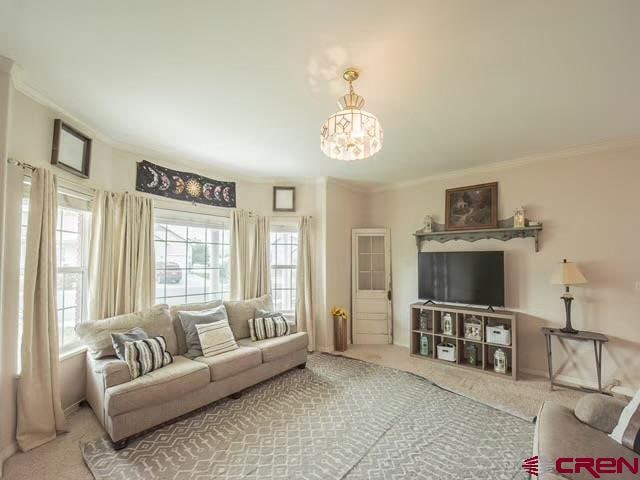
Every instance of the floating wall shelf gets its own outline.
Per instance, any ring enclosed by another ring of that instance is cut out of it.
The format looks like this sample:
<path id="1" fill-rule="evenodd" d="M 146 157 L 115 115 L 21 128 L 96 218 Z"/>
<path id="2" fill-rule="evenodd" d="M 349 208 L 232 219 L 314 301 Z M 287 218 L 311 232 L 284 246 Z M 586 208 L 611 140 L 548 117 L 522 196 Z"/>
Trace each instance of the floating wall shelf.
<path id="1" fill-rule="evenodd" d="M 537 225 L 520 228 L 513 227 L 513 216 L 511 218 L 499 221 L 498 224 L 499 228 L 493 229 L 464 230 L 456 231 L 445 231 L 443 224 L 432 223 L 433 231 L 429 233 L 423 233 L 419 231 L 414 234 L 416 238 L 416 244 L 419 252 L 424 241 L 435 241 L 442 243 L 454 240 L 461 240 L 471 242 L 484 239 L 495 239 L 505 241 L 517 238 L 534 238 L 535 252 L 539 252 L 539 237 L 543 227 L 541 223 Z M 527 220 L 526 225 L 530 224 Z"/>

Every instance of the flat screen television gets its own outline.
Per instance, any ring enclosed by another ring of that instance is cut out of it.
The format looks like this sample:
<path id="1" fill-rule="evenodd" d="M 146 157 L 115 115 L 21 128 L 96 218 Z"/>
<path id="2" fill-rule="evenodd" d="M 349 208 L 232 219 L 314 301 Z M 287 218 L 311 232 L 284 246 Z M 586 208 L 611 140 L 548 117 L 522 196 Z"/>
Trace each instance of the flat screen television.
<path id="1" fill-rule="evenodd" d="M 504 252 L 498 251 L 474 252 L 422 252 L 418 254 L 419 296 L 421 300 L 431 300 L 435 302 L 458 303 L 477 305 L 498 306 L 504 306 Z"/>

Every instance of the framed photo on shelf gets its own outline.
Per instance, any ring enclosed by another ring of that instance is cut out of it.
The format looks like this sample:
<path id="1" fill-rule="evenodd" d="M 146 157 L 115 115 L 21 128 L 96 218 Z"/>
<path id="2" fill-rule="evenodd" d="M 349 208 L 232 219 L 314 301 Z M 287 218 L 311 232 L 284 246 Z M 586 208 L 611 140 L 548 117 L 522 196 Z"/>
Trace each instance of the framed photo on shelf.
<path id="1" fill-rule="evenodd" d="M 295 187 L 273 186 L 273 211 L 280 212 L 295 212 Z"/>
<path id="2" fill-rule="evenodd" d="M 451 189 L 446 189 L 445 210 L 445 230 L 469 230 L 497 228 L 498 224 L 497 194 L 498 182 L 489 183 Z"/>
<path id="3" fill-rule="evenodd" d="M 61 168 L 83 178 L 89 178 L 92 140 L 60 119 L 55 119 L 54 124 L 51 164 Z"/>

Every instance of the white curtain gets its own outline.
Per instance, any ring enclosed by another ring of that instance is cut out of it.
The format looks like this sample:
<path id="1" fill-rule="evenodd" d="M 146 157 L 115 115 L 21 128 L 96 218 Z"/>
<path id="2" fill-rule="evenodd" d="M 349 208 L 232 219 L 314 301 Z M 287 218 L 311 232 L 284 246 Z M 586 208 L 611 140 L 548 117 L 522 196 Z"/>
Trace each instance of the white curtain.
<path id="1" fill-rule="evenodd" d="M 296 287 L 296 321 L 298 331 L 306 331 L 309 336 L 309 351 L 313 351 L 315 347 L 315 334 L 313 310 L 312 287 L 312 259 L 311 236 L 311 217 L 304 216 L 299 219 L 298 228 L 298 245 L 297 264 Z"/>
<path id="2" fill-rule="evenodd" d="M 251 297 L 255 298 L 266 294 L 271 293 L 270 264 L 270 221 L 268 217 L 258 216 L 255 223 L 253 249 L 251 275 Z"/>
<path id="3" fill-rule="evenodd" d="M 55 175 L 46 169 L 35 169 L 32 176 L 25 259 L 23 327 L 21 354 L 21 373 L 18 381 L 17 402 L 17 425 L 16 438 L 21 451 L 28 451 L 55 438 L 56 434 L 65 430 L 65 419 L 61 404 L 59 376 L 59 357 L 56 288 L 57 269 L 56 256 L 57 187 Z"/>
<path id="4" fill-rule="evenodd" d="M 243 210 L 233 209 L 230 215 L 230 266 L 231 298 L 235 300 L 240 300 L 252 298 L 251 265 L 251 232 L 252 226 L 249 212 Z"/>
<path id="5" fill-rule="evenodd" d="M 153 200 L 129 193 L 121 194 L 99 191 L 96 196 L 93 212 L 89 265 L 90 305 L 90 319 L 100 319 L 131 312 L 150 307 L 155 301 L 155 266 Z"/>

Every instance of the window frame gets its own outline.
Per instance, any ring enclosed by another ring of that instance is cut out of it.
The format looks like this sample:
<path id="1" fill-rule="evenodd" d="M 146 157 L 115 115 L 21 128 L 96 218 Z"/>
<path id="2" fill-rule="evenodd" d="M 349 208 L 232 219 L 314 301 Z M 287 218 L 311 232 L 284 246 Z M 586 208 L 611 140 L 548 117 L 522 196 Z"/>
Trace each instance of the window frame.
<path id="1" fill-rule="evenodd" d="M 156 288 L 155 301 L 171 305 L 210 302 L 218 299 L 229 300 L 231 283 L 229 278 L 227 282 L 221 281 L 222 291 L 208 291 L 206 278 L 202 293 L 189 293 L 188 286 L 188 272 L 195 271 L 216 272 L 222 278 L 222 273 L 225 269 L 225 258 L 227 258 L 226 269 L 230 276 L 230 232 L 228 219 L 201 214 L 166 210 L 161 208 L 156 208 L 154 212 L 155 216 L 154 224 L 154 242 L 156 274 L 155 273 Z M 184 291 L 178 295 L 167 295 L 167 280 L 162 284 L 163 292 L 158 291 L 158 272 L 178 270 L 185 274 Z M 181 244 L 185 246 L 185 266 L 178 269 L 166 267 L 169 262 L 167 252 L 168 244 Z M 187 267 L 190 254 L 189 245 L 203 245 L 205 249 L 205 264 L 201 267 Z M 184 240 L 168 240 L 168 230 L 164 227 L 165 239 L 157 239 L 156 234 L 156 227 L 169 225 L 186 229 Z M 222 253 L 220 266 L 207 266 L 206 256 L 211 246 L 218 246 Z M 205 229 L 205 237 L 203 241 L 189 239 L 188 228 Z M 222 241 L 209 241 L 208 234 L 211 229 L 222 231 Z M 157 248 L 158 243 L 162 243 L 165 249 L 162 262 L 164 262 L 165 268 L 160 270 L 156 267 L 162 261 L 158 256 Z M 189 302 L 190 297 L 199 297 L 198 301 Z"/>
<path id="2" fill-rule="evenodd" d="M 91 224 L 92 220 L 91 203 L 92 198 L 59 185 L 57 193 L 57 204 L 55 233 L 56 239 L 56 322 L 58 328 L 58 337 L 59 359 L 65 358 L 82 347 L 82 342 L 78 339 L 64 345 L 64 317 L 60 323 L 59 315 L 64 313 L 65 308 L 58 305 L 57 298 L 59 285 L 57 279 L 59 274 L 72 273 L 82 273 L 82 295 L 80 308 L 81 322 L 88 318 L 89 288 L 88 260 L 89 256 Z M 81 240 L 81 267 L 59 267 L 62 232 L 68 232 L 62 229 L 63 222 L 58 223 L 58 217 L 63 209 L 78 211 L 82 217 L 82 226 L 77 233 Z M 26 175 L 24 181 L 23 198 L 21 203 L 20 218 L 21 239 L 20 246 L 19 274 L 18 337 L 19 342 L 18 355 L 18 371 L 21 371 L 21 350 L 24 314 L 24 278 L 26 267 L 26 243 L 28 231 L 28 213 L 24 219 L 25 206 L 28 212 L 31 208 L 30 199 L 31 178 Z M 24 242 L 21 240 L 24 228 Z M 68 308 L 79 308 L 77 306 Z"/>
<path id="3" fill-rule="evenodd" d="M 57 265 L 56 271 L 58 275 L 78 273 L 82 274 L 82 294 L 80 316 L 80 322 L 76 322 L 76 324 L 84 322 L 88 320 L 89 300 L 89 256 L 92 213 L 87 210 L 73 206 L 63 205 L 58 204 L 57 217 L 65 210 L 74 210 L 80 213 L 82 219 L 81 226 L 78 232 L 70 232 L 63 229 L 63 221 L 60 222 L 60 229 L 56 228 L 56 236 L 57 246 L 62 247 L 62 233 L 78 233 L 80 239 L 81 257 L 81 266 L 66 267 Z M 59 319 L 58 315 L 63 314 L 62 325 L 62 332 L 58 332 L 60 338 L 59 351 L 61 356 L 82 346 L 82 342 L 78 338 L 74 341 L 64 344 L 64 311 L 73 308 L 78 308 L 78 304 L 74 307 L 64 307 L 64 292 L 63 295 L 63 303 L 61 307 L 56 301 L 57 320 L 59 324 Z M 59 264 L 60 258 L 60 252 L 56 252 L 56 263 Z M 56 287 L 59 288 L 57 281 Z"/>
<path id="4" fill-rule="evenodd" d="M 270 240 L 269 238 L 270 252 L 275 246 L 276 258 L 270 255 L 271 294 L 274 302 L 274 309 L 281 312 L 295 321 L 296 317 L 297 289 L 297 266 L 298 230 L 295 224 L 283 222 L 272 222 L 270 232 Z M 291 246 L 296 248 L 295 264 L 289 263 L 276 263 L 277 259 L 277 246 L 281 245 Z M 293 271 L 291 279 L 291 288 L 279 288 L 275 286 L 275 280 L 277 277 L 276 270 L 287 271 Z M 275 291 L 290 292 L 290 297 L 292 306 L 292 310 L 279 309 L 276 303 L 276 298 Z M 296 234 L 296 243 L 283 243 L 273 242 L 272 239 L 279 233 L 287 233 Z"/>

